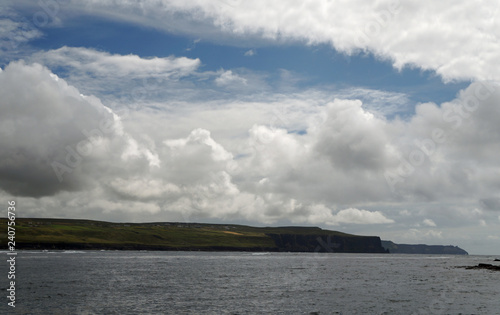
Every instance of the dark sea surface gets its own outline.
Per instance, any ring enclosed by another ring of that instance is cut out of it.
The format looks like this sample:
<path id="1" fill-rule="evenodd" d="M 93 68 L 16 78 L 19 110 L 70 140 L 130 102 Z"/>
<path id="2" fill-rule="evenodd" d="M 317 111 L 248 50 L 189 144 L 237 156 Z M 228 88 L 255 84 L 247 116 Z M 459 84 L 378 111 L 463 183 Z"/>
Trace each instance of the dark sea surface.
<path id="1" fill-rule="evenodd" d="M 291 253 L 197 252 L 84 251 L 47 252 L 19 251 L 16 260 L 16 311 L 7 306 L 7 264 L 3 263 L 0 286 L 5 294 L 0 310 L 1 314 L 293 314 L 500 314 L 500 272 L 484 270 L 467 270 L 456 266 L 471 266 L 480 263 L 494 263 L 495 256 L 440 256 L 373 254 Z"/>

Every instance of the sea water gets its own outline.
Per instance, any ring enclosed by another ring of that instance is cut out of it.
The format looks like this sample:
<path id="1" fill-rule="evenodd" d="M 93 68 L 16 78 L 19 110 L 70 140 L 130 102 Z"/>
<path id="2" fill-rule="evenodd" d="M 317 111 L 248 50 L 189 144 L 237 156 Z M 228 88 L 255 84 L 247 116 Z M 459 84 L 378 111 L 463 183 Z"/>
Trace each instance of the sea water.
<path id="1" fill-rule="evenodd" d="M 494 262 L 494 256 L 456 256 L 307 253 L 188 252 L 98 251 L 61 251 L 55 252 L 19 251 L 16 260 L 16 311 L 7 305 L 7 264 L 3 264 L 4 281 L 0 281 L 5 297 L 0 308 L 1 314 L 269 314 L 500 314 L 500 272 L 484 270 L 468 270 L 460 267 Z"/>

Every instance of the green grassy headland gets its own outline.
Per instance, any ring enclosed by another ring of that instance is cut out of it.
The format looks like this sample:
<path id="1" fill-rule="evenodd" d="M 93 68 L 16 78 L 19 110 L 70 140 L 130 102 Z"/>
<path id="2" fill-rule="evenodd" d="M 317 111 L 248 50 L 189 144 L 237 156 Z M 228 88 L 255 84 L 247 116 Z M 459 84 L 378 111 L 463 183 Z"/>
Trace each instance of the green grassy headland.
<path id="1" fill-rule="evenodd" d="M 318 246 L 318 237 L 324 239 L 323 244 L 331 239 L 335 239 L 337 246 L 332 247 L 333 251 L 362 252 L 366 251 L 358 244 L 365 239 L 370 239 L 371 247 L 377 247 L 375 237 L 358 236 L 334 231 L 324 230 L 317 227 L 255 227 L 239 225 L 163 222 L 145 223 L 116 223 L 88 220 L 62 219 L 16 218 L 16 249 L 129 249 L 152 250 L 220 250 L 275 251 L 285 250 L 300 251 L 314 251 Z M 7 219 L 0 219 L 0 226 L 4 227 L 0 233 L 0 248 L 7 249 Z M 355 248 L 349 245 L 356 243 Z"/>

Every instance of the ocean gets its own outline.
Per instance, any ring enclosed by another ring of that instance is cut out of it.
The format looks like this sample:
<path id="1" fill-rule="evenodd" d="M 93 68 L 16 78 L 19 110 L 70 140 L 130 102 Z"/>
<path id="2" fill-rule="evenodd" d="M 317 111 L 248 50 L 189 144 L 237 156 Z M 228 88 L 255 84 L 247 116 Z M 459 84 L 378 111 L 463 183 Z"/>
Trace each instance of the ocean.
<path id="1" fill-rule="evenodd" d="M 1 283 L 5 297 L 0 309 L 1 314 L 346 314 L 500 314 L 500 271 L 470 270 L 461 267 L 493 262 L 499 256 L 444 256 L 373 254 L 307 253 L 188 252 L 104 251 L 61 251 L 55 252 L 19 251 L 16 260 L 16 311 L 7 305 L 7 264 L 2 264 L 4 279 Z"/>

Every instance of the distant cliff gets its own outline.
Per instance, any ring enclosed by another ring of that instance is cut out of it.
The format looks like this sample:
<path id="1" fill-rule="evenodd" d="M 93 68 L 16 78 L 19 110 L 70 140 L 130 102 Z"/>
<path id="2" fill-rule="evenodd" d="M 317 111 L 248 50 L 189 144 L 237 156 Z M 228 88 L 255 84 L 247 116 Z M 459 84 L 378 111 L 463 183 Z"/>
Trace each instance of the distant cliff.
<path id="1" fill-rule="evenodd" d="M 452 255 L 469 255 L 466 251 L 456 246 L 449 245 L 445 246 L 441 245 L 428 245 L 420 244 L 416 245 L 408 244 L 397 244 L 390 241 L 382 241 L 382 246 L 391 253 L 398 254 L 429 254 Z"/>
<path id="2" fill-rule="evenodd" d="M 318 235 L 288 234 L 266 234 L 271 237 L 280 251 L 301 252 L 311 252 L 366 253 L 386 253 L 386 250 L 382 247 L 380 238 L 373 236 L 363 236 Z"/>
<path id="3" fill-rule="evenodd" d="M 380 238 L 376 236 L 360 236 L 322 229 L 318 227 L 255 227 L 240 225 L 167 222 L 139 223 L 116 223 L 100 221 L 63 219 L 38 219 L 16 218 L 16 249 L 39 249 L 58 250 L 79 249 L 156 250 L 217 251 L 266 251 L 362 253 L 383 253 L 387 251 L 382 247 Z M 7 235 L 0 232 L 0 248 L 7 249 Z M 0 218 L 0 225 L 6 225 L 6 218 Z"/>

